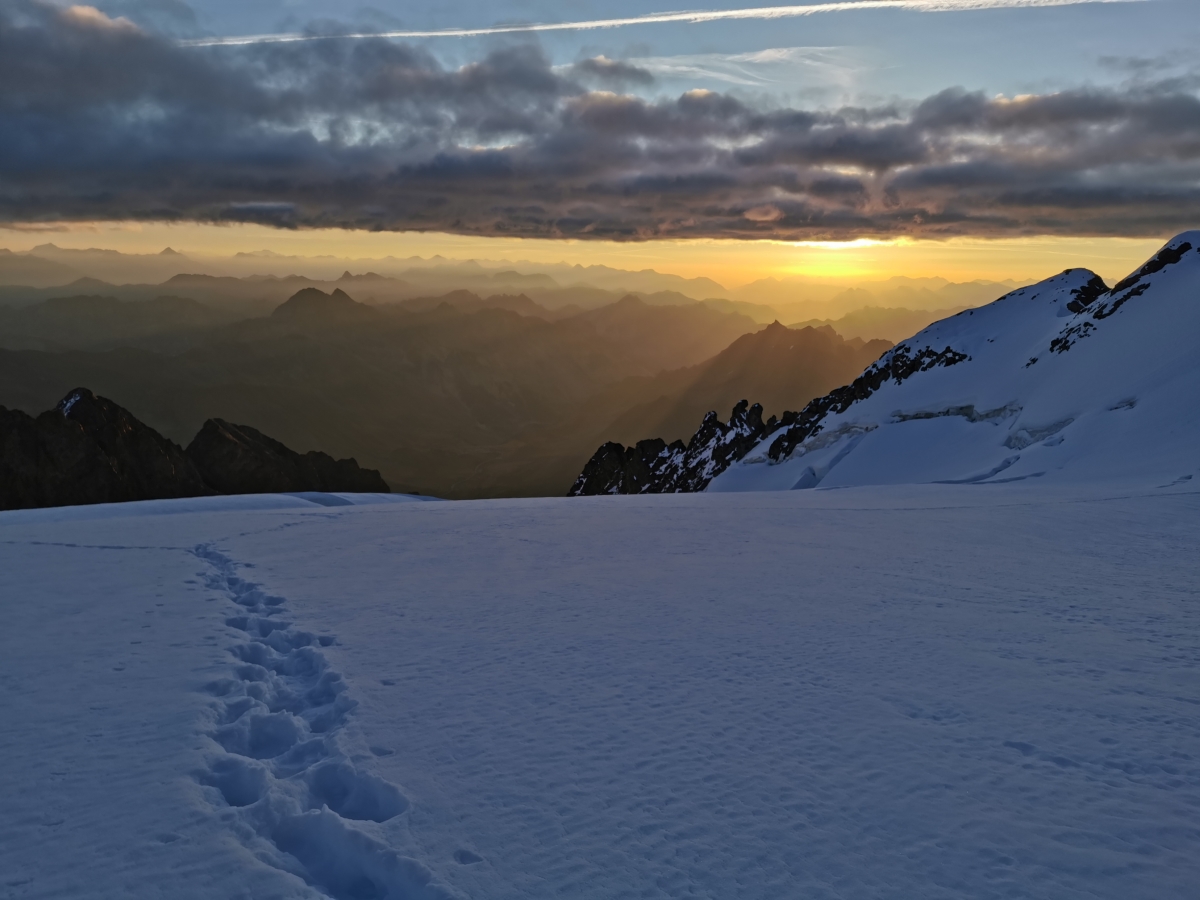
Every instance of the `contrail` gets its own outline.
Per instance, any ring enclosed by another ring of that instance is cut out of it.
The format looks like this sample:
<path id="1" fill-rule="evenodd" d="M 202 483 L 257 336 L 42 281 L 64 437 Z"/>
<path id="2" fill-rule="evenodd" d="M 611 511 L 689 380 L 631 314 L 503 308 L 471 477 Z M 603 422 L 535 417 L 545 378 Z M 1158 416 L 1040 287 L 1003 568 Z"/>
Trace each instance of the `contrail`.
<path id="1" fill-rule="evenodd" d="M 669 23 L 699 23 L 732 19 L 778 19 L 857 10 L 896 9 L 924 12 L 941 12 L 1025 8 L 1038 8 L 1103 3 L 1147 2 L 1147 0 L 843 0 L 805 5 L 775 6 L 725 10 L 664 12 L 631 17 L 555 23 L 497 25 L 474 28 L 457 28 L 437 30 L 415 30 L 321 35 L 298 33 L 288 33 L 202 38 L 180 41 L 185 46 L 228 46 L 341 39 L 346 40 L 377 38 L 393 39 L 406 38 L 468 37 L 503 34 L 616 28 L 624 26 Z"/>

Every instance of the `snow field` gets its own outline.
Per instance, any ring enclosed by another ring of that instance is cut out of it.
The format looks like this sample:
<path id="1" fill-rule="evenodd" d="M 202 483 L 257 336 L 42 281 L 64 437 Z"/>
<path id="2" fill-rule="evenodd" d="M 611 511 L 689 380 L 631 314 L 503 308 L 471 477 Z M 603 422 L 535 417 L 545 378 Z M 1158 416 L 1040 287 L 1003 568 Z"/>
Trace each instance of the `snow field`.
<path id="1" fill-rule="evenodd" d="M 192 511 L 114 517 L 68 510 L 0 514 L 0 565 L 16 575 L 17 600 L 4 599 L 0 669 L 15 706 L 3 747 L 8 808 L 0 817 L 0 897 L 88 896 L 420 897 L 1189 898 L 1200 881 L 1200 631 L 1193 550 L 1200 535 L 1200 496 L 1181 487 L 1101 491 L 1006 484 L 880 487 L 822 491 Z"/>
<path id="2" fill-rule="evenodd" d="M 95 521 L 81 541 L 40 540 L 3 515 L 0 535 L 0 680 L 4 723 L 0 736 L 0 898 L 125 897 L 227 897 L 312 896 L 281 892 L 276 872 L 258 864 L 226 821 L 204 798 L 197 778 L 213 748 L 205 733 L 211 714 L 200 684 L 229 670 L 223 604 L 203 588 L 196 559 L 143 526 L 137 542 L 126 543 L 111 522 Z"/>

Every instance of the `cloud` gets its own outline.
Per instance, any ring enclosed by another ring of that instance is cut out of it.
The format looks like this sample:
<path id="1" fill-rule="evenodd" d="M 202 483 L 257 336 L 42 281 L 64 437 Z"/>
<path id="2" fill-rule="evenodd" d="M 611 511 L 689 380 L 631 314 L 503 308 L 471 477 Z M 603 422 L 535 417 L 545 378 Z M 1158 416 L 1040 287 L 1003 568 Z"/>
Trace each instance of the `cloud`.
<path id="1" fill-rule="evenodd" d="M 745 218 L 753 222 L 774 222 L 784 217 L 785 214 L 778 208 L 769 204 L 768 204 L 747 209 L 743 214 Z"/>
<path id="2" fill-rule="evenodd" d="M 850 48 L 834 47 L 785 47 L 766 49 L 750 53 L 732 54 L 709 53 L 637 58 L 628 60 L 655 78 L 671 82 L 719 82 L 743 87 L 760 88 L 775 85 L 787 85 L 794 88 L 801 79 L 808 86 L 805 90 L 824 93 L 835 87 L 843 94 L 849 93 L 862 62 L 852 59 L 853 52 Z"/>
<path id="3" fill-rule="evenodd" d="M 149 29 L 159 33 L 180 36 L 197 33 L 198 22 L 195 11 L 182 0 L 106 0 L 104 5 L 109 14 L 130 19 Z"/>
<path id="4" fill-rule="evenodd" d="M 647 68 L 624 61 L 612 60 L 602 55 L 592 58 L 581 60 L 570 67 L 571 74 L 583 81 L 597 83 L 617 89 L 644 87 L 654 84 L 655 80 L 654 76 Z"/>
<path id="5" fill-rule="evenodd" d="M 543 32 L 593 30 L 672 23 L 696 24 L 726 20 L 764 20 L 803 17 L 821 14 L 891 9 L 930 13 L 1006 9 L 1041 8 L 1079 5 L 1143 2 L 1148 0 L 838 0 L 834 2 L 769 6 L 722 10 L 666 12 L 627 17 L 552 23 L 508 24 L 435 30 L 396 30 L 365 33 L 284 33 L 190 39 L 186 43 L 191 46 L 241 46 L 270 43 L 288 43 L 331 40 L 446 38 L 512 34 L 533 34 Z"/>
<path id="6" fill-rule="evenodd" d="M 63 19 L 80 28 L 93 28 L 105 31 L 138 31 L 137 27 L 129 20 L 124 17 L 111 18 L 93 6 L 79 5 L 73 5 L 63 10 L 62 15 Z"/>
<path id="7" fill-rule="evenodd" d="M 1200 99 L 1183 82 L 1138 79 L 1119 89 L 1086 88 L 1006 99 L 952 88 L 913 104 L 833 109 L 765 108 L 722 93 L 698 90 L 653 100 L 591 86 L 646 83 L 645 69 L 600 58 L 556 69 L 534 45 L 504 48 L 461 68 L 446 68 L 423 49 L 385 40 L 192 49 L 111 20 L 28 0 L 12 0 L 0 14 L 0 221 L 137 220 L 249 221 L 289 228 L 326 227 L 634 240 L 664 237 L 719 237 L 835 240 L 859 237 L 1048 234 L 1155 236 L 1195 225 L 1200 216 Z"/>

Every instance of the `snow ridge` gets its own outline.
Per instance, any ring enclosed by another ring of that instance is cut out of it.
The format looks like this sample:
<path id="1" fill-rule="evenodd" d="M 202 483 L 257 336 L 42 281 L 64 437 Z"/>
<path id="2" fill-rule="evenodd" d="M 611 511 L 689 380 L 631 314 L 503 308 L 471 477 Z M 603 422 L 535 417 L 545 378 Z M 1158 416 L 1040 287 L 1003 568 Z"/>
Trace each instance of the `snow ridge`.
<path id="1" fill-rule="evenodd" d="M 867 484 L 933 483 L 998 484 L 1047 476 L 1064 482 L 1115 478 L 1153 484 L 1195 473 L 1195 449 L 1200 433 L 1194 417 L 1179 414 L 1200 402 L 1200 371 L 1195 350 L 1200 308 L 1195 299 L 1200 273 L 1200 233 L 1179 234 L 1137 270 L 1109 289 L 1096 273 L 1076 268 L 1010 293 L 991 303 L 936 322 L 887 353 L 849 384 L 812 401 L 800 413 L 785 413 L 777 429 L 715 476 L 706 491 L 830 489 Z"/>
<path id="2" fill-rule="evenodd" d="M 1116 284 L 1110 291 L 1093 289 L 1095 284 L 1089 284 L 1086 291 L 1076 292 L 1076 298 L 1066 304 L 1067 309 L 1075 314 L 1075 321 L 1063 329 L 1059 335 L 1050 342 L 1049 351 L 1055 353 L 1064 353 L 1078 340 L 1088 336 L 1095 327 L 1095 323 L 1112 316 L 1128 301 L 1145 293 L 1151 285 L 1147 278 L 1169 266 L 1177 264 L 1192 247 L 1191 243 L 1177 239 L 1166 246 L 1136 272 Z M 1098 277 L 1099 286 L 1103 289 L 1103 283 Z M 1032 357 L 1029 366 L 1037 361 Z"/>
<path id="3" fill-rule="evenodd" d="M 206 578 L 209 588 L 223 592 L 241 609 L 225 623 L 243 633 L 247 640 L 231 649 L 237 662 L 232 675 L 205 686 L 214 697 L 214 721 L 210 736 L 223 750 L 198 777 L 216 808 L 235 810 L 238 834 L 263 862 L 290 873 L 335 900 L 450 900 L 451 894 L 433 882 L 430 871 L 363 829 L 401 816 L 410 805 L 398 787 L 355 766 L 339 746 L 339 736 L 356 704 L 348 695 L 344 678 L 331 668 L 321 649 L 335 640 L 300 630 L 284 619 L 287 601 L 236 575 L 236 563 L 206 544 L 192 551 L 213 568 Z"/>

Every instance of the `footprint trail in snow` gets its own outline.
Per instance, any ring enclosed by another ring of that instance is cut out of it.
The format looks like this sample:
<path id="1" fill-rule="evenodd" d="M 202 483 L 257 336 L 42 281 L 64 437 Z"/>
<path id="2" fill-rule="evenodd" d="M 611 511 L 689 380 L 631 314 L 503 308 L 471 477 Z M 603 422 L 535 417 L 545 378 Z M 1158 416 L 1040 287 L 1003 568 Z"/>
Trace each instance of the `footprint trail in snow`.
<path id="1" fill-rule="evenodd" d="M 237 575 L 237 563 L 206 544 L 192 551 L 212 568 L 205 577 L 210 588 L 225 594 L 241 609 L 225 623 L 245 635 L 245 641 L 232 648 L 235 663 L 231 675 L 208 684 L 216 713 L 210 737 L 222 748 L 198 776 L 216 807 L 235 810 L 233 821 L 240 837 L 262 861 L 298 877 L 335 900 L 449 900 L 453 895 L 433 882 L 432 874 L 421 863 L 402 855 L 367 829 L 405 814 L 409 803 L 399 788 L 369 772 L 360 770 L 339 746 L 339 738 L 355 705 L 340 674 L 333 670 L 322 652 L 334 639 L 300 630 L 287 620 L 286 600 Z"/>

